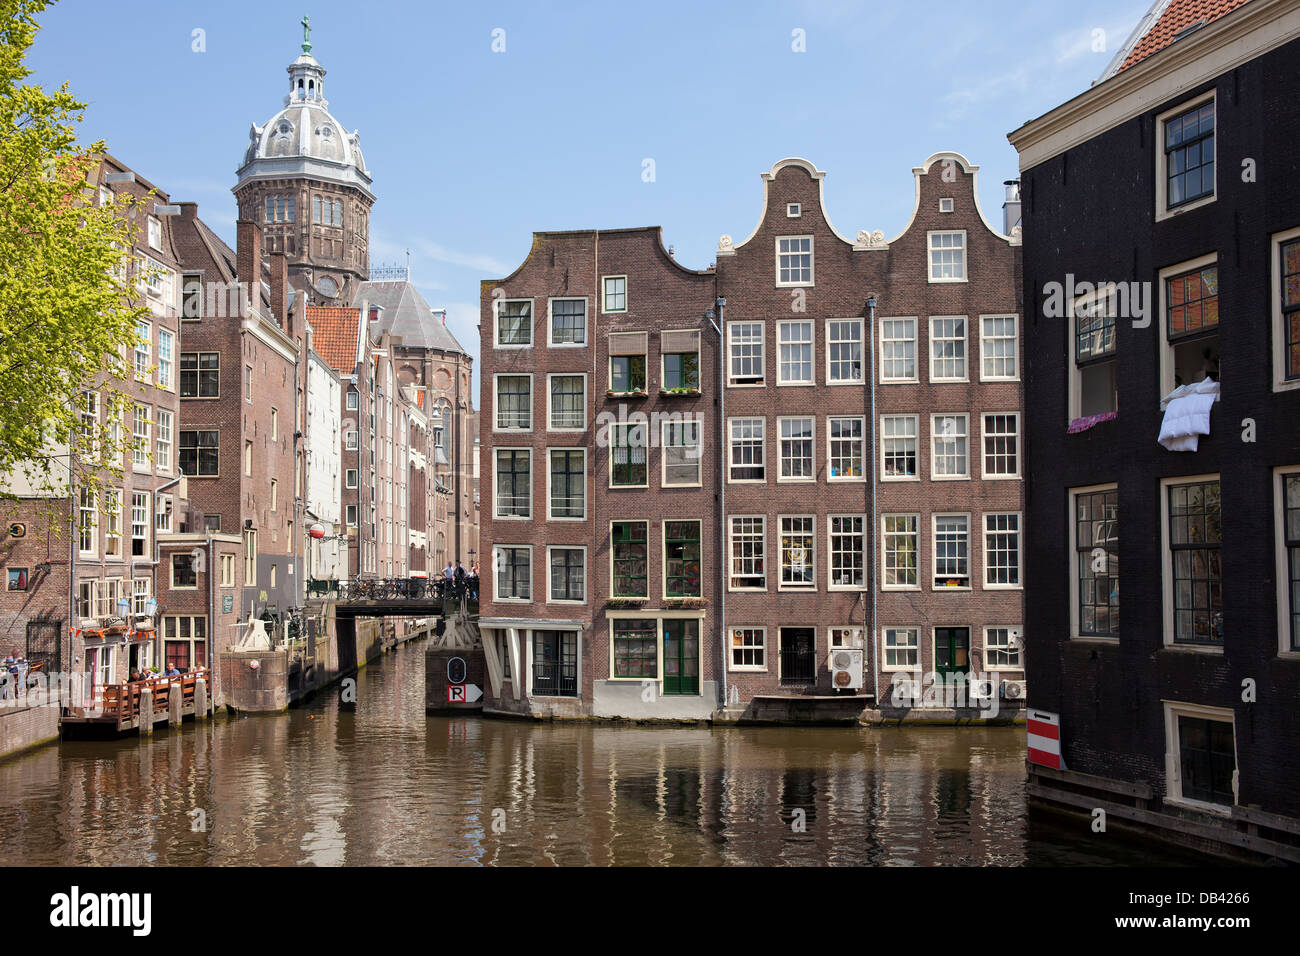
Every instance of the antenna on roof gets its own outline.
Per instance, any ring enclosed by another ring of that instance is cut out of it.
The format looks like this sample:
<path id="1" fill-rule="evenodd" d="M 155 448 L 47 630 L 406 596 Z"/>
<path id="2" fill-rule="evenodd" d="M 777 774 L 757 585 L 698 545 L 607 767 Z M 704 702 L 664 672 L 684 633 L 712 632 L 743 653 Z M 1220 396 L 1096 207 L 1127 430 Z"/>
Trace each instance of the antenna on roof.
<path id="1" fill-rule="evenodd" d="M 406 256 L 406 261 L 407 281 L 410 282 L 410 252 L 409 247 L 405 250 Z"/>

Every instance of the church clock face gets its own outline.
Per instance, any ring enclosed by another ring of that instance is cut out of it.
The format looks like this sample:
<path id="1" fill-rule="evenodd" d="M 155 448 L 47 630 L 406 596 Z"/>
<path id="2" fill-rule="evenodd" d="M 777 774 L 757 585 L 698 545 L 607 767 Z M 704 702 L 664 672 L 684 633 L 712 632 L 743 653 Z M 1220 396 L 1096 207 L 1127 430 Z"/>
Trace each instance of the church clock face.
<path id="1" fill-rule="evenodd" d="M 339 290 L 337 282 L 333 278 L 325 275 L 316 281 L 316 290 L 323 295 L 330 298 L 337 296 Z"/>

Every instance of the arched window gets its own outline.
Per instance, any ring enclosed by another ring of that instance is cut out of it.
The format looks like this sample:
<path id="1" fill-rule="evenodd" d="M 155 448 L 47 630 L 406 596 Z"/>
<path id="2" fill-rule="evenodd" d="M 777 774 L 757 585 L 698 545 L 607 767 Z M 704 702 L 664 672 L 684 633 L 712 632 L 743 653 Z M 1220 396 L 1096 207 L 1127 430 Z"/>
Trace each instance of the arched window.
<path id="1" fill-rule="evenodd" d="M 333 200 L 333 207 L 334 212 L 333 217 L 333 224 L 340 227 L 343 223 L 343 204 L 341 200 Z"/>

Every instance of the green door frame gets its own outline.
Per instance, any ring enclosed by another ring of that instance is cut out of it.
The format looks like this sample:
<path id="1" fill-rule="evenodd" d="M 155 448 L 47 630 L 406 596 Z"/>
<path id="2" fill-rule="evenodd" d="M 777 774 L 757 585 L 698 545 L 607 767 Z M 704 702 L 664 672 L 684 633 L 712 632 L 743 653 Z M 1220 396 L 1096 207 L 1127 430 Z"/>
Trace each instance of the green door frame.
<path id="1" fill-rule="evenodd" d="M 664 619 L 662 641 L 664 677 L 663 682 L 663 694 L 699 696 L 700 691 L 699 669 L 700 650 L 700 620 L 695 618 Z"/>

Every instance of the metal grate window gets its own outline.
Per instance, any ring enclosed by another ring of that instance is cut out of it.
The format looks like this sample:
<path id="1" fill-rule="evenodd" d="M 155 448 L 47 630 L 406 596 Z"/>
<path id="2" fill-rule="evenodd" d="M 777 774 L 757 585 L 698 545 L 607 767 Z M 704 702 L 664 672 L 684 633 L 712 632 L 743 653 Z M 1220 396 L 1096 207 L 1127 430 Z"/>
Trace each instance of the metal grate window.
<path id="1" fill-rule="evenodd" d="M 577 652 L 578 634 L 572 631 L 539 631 L 533 631 L 534 647 L 534 671 L 533 694 L 544 696 L 577 696 Z"/>

